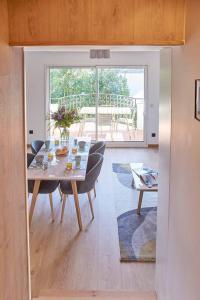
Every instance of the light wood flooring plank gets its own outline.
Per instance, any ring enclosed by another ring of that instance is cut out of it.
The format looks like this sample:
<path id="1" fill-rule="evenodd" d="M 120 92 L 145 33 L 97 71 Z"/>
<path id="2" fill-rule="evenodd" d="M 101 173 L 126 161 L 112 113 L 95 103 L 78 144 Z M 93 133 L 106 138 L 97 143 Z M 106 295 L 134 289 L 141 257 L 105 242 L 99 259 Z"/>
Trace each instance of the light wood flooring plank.
<path id="1" fill-rule="evenodd" d="M 154 290 L 154 283 L 155 263 L 120 263 L 120 258 L 117 223 L 117 216 L 126 211 L 132 209 L 137 208 L 138 194 L 137 192 L 122 185 L 118 180 L 116 175 L 112 171 L 112 162 L 118 163 L 139 162 L 143 161 L 152 167 L 158 168 L 158 151 L 155 149 L 106 149 L 104 164 L 99 180 L 96 186 L 97 194 L 96 198 L 92 195 L 95 219 L 91 221 L 91 213 L 87 195 L 80 195 L 80 206 L 83 224 L 83 231 L 79 232 L 76 216 L 76 212 L 72 195 L 66 203 L 64 218 L 62 223 L 60 223 L 60 217 L 62 204 L 60 201 L 60 196 L 58 191 L 53 193 L 53 199 L 55 218 L 55 222 L 51 223 L 51 218 L 48 195 L 39 195 L 32 222 L 30 238 L 31 240 L 31 260 L 32 292 L 35 297 L 41 294 L 41 290 L 69 290 L 80 291 L 95 290 L 99 291 L 104 290 L 111 290 L 150 291 Z M 152 206 L 156 205 L 157 198 L 156 193 L 148 193 L 148 195 L 144 195 L 143 206 Z"/>

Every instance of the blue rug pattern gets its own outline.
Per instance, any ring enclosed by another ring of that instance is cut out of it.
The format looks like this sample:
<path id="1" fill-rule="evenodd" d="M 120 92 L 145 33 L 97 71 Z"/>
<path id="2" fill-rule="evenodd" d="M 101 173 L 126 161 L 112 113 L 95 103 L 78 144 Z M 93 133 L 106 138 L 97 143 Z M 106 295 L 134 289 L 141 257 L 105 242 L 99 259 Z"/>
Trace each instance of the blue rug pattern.
<path id="1" fill-rule="evenodd" d="M 157 217 L 157 207 L 149 207 L 147 208 L 141 208 L 141 215 L 137 215 L 137 210 L 132 210 L 122 214 L 117 218 L 118 226 L 119 243 L 120 247 L 120 253 L 121 261 L 124 262 L 136 261 L 139 262 L 155 262 L 156 258 L 156 235 L 157 223 L 156 225 Z"/>

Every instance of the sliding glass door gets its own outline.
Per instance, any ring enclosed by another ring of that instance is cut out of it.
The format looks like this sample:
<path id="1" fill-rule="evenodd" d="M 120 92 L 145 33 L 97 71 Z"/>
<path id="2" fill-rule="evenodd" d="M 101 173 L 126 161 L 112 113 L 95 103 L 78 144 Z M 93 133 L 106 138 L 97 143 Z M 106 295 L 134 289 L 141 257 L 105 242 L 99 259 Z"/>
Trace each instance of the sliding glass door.
<path id="1" fill-rule="evenodd" d="M 90 136 L 94 141 L 99 140 L 104 140 L 111 145 L 115 146 L 141 145 L 145 145 L 145 116 L 144 112 L 145 104 L 145 95 L 146 67 L 49 67 L 49 92 L 48 105 L 49 111 L 53 112 L 61 105 L 69 109 L 76 108 L 81 118 L 80 122 L 73 124 L 70 128 L 70 134 L 74 136 Z M 59 131 L 51 131 L 50 136 L 58 137 Z"/>
<path id="2" fill-rule="evenodd" d="M 90 136 L 92 140 L 97 140 L 96 131 L 96 68 L 80 68 L 54 67 L 49 69 L 49 112 L 55 112 L 59 106 L 64 106 L 68 109 L 77 109 L 78 112 L 81 118 L 80 122 L 73 124 L 70 128 L 70 136 Z M 60 134 L 59 130 L 54 130 L 52 129 L 50 133 L 51 137 L 58 138 Z M 91 113 L 88 113 L 87 107 L 93 108 Z"/>
<path id="3" fill-rule="evenodd" d="M 138 142 L 144 142 L 144 101 L 145 79 L 145 69 L 143 68 L 106 67 L 98 68 L 98 80 L 99 84 L 98 89 L 98 107 L 97 111 L 98 127 L 98 138 L 102 140 L 111 141 L 117 143 Z"/>

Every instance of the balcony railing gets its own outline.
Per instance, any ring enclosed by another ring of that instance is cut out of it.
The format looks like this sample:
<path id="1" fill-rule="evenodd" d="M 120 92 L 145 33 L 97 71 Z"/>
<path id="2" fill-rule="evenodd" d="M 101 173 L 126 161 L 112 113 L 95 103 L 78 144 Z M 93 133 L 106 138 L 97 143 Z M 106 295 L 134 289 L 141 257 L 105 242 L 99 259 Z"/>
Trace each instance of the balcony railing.
<path id="1" fill-rule="evenodd" d="M 66 106 L 69 108 L 81 108 L 85 106 L 92 106 L 96 104 L 96 98 L 99 104 L 100 105 L 112 106 L 121 107 L 125 107 L 136 108 L 138 100 L 142 101 L 145 99 L 141 98 L 135 98 L 123 95 L 99 93 L 99 94 L 94 93 L 88 94 L 83 93 L 81 94 L 73 95 L 69 95 L 64 97 L 56 98 L 51 98 L 51 103 L 53 104 L 57 104 Z"/>
<path id="2" fill-rule="evenodd" d="M 51 103 L 50 108 L 51 112 L 56 111 L 59 106 L 64 106 L 70 109 L 77 109 L 83 117 L 80 126 L 85 129 L 81 131 L 87 134 L 92 127 L 94 127 L 93 131 L 95 131 L 95 123 L 98 119 L 98 125 L 99 131 L 107 132 L 111 131 L 112 135 L 111 139 L 115 141 L 114 134 L 119 135 L 120 130 L 124 136 L 128 130 L 129 134 L 129 140 L 131 140 L 133 135 L 135 136 L 136 131 L 140 132 L 140 140 L 143 138 L 144 100 L 143 98 L 135 98 L 127 96 L 115 94 L 95 93 L 87 94 L 84 93 L 76 95 L 71 95 L 59 98 L 51 98 Z M 97 119 L 94 118 L 97 110 L 99 114 Z M 101 112 L 103 107 L 103 113 Z M 83 116 L 83 111 L 85 112 Z M 106 125 L 106 123 L 111 125 Z"/>

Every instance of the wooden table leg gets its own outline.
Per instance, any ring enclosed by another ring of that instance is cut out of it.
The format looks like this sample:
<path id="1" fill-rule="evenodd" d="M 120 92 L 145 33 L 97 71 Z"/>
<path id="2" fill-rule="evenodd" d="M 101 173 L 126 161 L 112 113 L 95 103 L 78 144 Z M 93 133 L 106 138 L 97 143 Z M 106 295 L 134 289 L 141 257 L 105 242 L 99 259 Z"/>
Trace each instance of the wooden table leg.
<path id="1" fill-rule="evenodd" d="M 143 196 L 143 191 L 140 191 L 139 196 L 138 206 L 137 210 L 137 214 L 140 215 L 141 208 Z"/>
<path id="2" fill-rule="evenodd" d="M 31 226 L 32 219 L 35 206 L 36 202 L 39 189 L 40 185 L 40 180 L 35 180 L 34 187 L 33 191 L 31 204 L 29 212 L 29 226 Z"/>
<path id="3" fill-rule="evenodd" d="M 78 194 L 77 190 L 77 186 L 76 181 L 71 181 L 72 189 L 74 197 L 75 204 L 77 216 L 79 227 L 80 230 L 82 230 L 82 222 L 80 209 L 79 202 Z"/>

